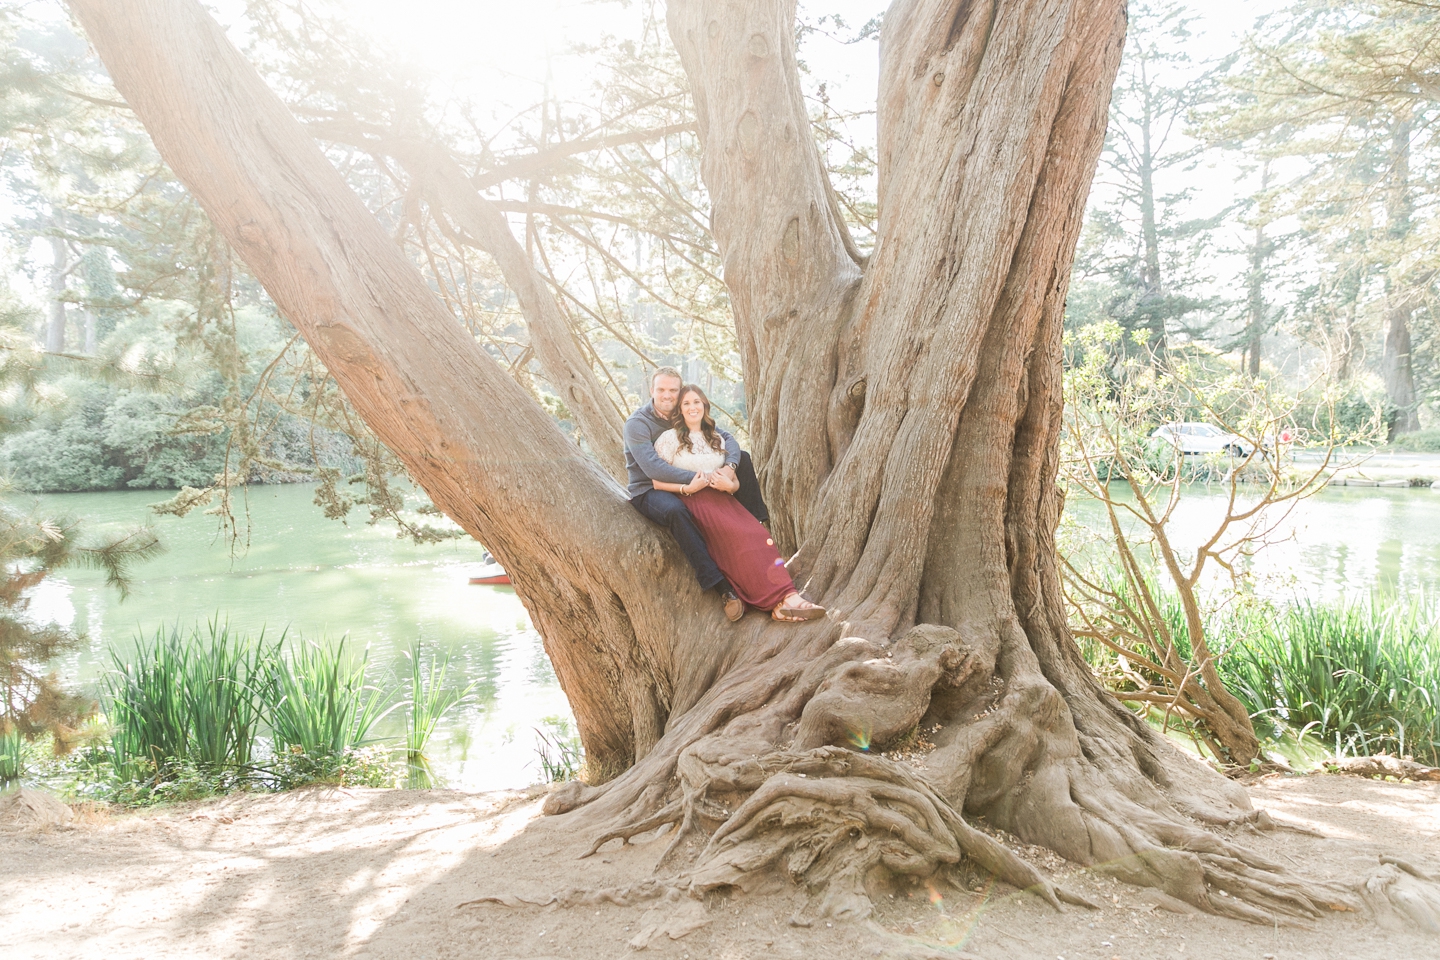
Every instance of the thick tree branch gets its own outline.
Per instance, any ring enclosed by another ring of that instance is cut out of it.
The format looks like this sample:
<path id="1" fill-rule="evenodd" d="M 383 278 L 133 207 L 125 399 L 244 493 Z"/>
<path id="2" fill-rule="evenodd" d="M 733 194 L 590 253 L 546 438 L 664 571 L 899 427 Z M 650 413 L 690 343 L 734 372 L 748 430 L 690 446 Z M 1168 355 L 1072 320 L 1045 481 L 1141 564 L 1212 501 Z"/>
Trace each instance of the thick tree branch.
<path id="1" fill-rule="evenodd" d="M 621 435 L 624 419 L 583 353 L 571 329 L 569 319 L 526 252 L 513 235 L 502 213 L 471 186 L 457 162 L 442 148 L 433 144 L 387 141 L 381 147 L 401 161 L 407 171 L 438 207 L 437 215 L 444 217 L 494 259 L 518 300 L 530 334 L 531 343 L 554 389 L 575 415 L 583 433 L 597 459 L 614 478 L 624 482 L 625 464 Z"/>
<path id="2" fill-rule="evenodd" d="M 706 0 L 675 0 L 667 6 L 668 27 L 691 82 L 703 152 L 702 174 L 712 200 L 712 224 L 735 317 L 750 416 L 750 431 L 778 542 L 789 549 L 797 545 L 815 494 L 832 465 L 823 400 L 834 386 L 836 346 L 862 272 L 846 243 L 847 233 L 832 194 L 807 114 L 796 61 L 793 0 L 749 0 L 740 4 Z M 786 404 L 801 396 L 809 398 L 809 406 Z"/>

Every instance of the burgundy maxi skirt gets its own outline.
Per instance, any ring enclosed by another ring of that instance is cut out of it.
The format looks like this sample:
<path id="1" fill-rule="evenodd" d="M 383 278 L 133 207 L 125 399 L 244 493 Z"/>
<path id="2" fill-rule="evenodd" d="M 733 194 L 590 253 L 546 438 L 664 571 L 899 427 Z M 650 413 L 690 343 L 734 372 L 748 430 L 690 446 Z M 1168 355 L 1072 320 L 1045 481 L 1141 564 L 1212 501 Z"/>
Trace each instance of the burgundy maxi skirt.
<path id="1" fill-rule="evenodd" d="M 684 499 L 716 564 L 745 604 L 764 610 L 771 610 L 796 589 L 768 531 L 731 495 L 712 488 L 706 488 Z"/>

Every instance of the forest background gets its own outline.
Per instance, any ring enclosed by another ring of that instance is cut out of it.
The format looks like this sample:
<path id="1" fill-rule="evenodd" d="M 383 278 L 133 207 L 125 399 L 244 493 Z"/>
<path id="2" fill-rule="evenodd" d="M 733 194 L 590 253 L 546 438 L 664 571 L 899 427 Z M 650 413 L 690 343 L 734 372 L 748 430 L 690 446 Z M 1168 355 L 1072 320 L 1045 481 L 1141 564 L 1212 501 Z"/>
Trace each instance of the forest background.
<path id="1" fill-rule="evenodd" d="M 1067 327 L 1113 322 L 1130 342 L 1221 355 L 1253 376 L 1278 377 L 1296 393 L 1323 387 L 1356 424 L 1378 413 L 1401 446 L 1440 449 L 1430 408 L 1437 398 L 1434 109 L 1423 62 L 1403 62 L 1406 52 L 1428 52 L 1428 7 L 1310 2 L 1235 9 L 1135 4 L 1110 127 L 1072 279 Z M 489 193 L 549 287 L 562 294 L 571 331 L 607 384 L 618 415 L 639 403 L 648 366 L 672 362 L 709 388 L 732 428 L 744 432 L 745 402 L 706 212 L 685 86 L 653 9 L 602 5 L 565 9 L 569 34 L 601 38 L 581 44 L 534 30 L 543 12 L 497 22 L 515 41 L 497 61 L 477 66 L 466 45 L 424 50 L 382 6 L 255 3 L 228 11 L 261 66 L 330 147 L 336 161 L 474 335 L 570 427 L 571 413 L 542 370 L 517 301 L 484 246 L 432 211 L 419 190 L 405 187 L 395 137 L 441 137 L 463 164 L 489 169 L 509 157 L 552 156 L 494 181 Z M 320 369 L 155 156 L 139 123 L 113 100 L 103 73 L 56 6 L 23 2 L 4 9 L 4 216 L 8 329 L 40 350 L 35 387 L 10 394 L 0 466 L 19 490 L 195 489 L 177 510 L 239 482 L 367 476 L 383 497 L 395 466 L 347 413 Z M 801 28 L 812 115 L 846 214 L 863 249 L 874 227 L 874 129 L 871 90 L 877 10 L 856 3 L 847 15 L 802 9 Z M 388 67 L 361 80 L 350 72 L 373 60 Z M 334 494 L 331 513 L 369 496 Z"/>

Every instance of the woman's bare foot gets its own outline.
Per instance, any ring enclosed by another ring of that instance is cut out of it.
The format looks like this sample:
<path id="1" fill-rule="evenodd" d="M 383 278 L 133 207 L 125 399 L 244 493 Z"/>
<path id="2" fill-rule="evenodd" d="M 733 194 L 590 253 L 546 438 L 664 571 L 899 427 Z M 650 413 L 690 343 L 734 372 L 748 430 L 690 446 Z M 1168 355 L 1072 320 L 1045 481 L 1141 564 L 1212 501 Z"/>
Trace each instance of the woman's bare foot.
<path id="1" fill-rule="evenodd" d="M 802 622 L 822 618 L 825 614 L 825 609 L 820 606 L 809 601 L 798 593 L 792 593 L 772 610 L 772 618 L 777 621 L 784 622 Z"/>

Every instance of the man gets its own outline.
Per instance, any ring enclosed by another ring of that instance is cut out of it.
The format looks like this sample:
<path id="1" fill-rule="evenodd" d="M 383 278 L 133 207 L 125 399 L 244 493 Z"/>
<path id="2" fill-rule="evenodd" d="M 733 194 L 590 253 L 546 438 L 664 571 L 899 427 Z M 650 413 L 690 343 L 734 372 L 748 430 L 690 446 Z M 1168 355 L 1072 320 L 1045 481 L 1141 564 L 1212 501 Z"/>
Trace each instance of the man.
<path id="1" fill-rule="evenodd" d="M 726 615 L 733 622 L 743 617 L 745 606 L 714 562 L 688 509 L 677 494 L 654 489 L 652 481 L 693 486 L 697 490 L 709 484 L 709 477 L 678 468 L 660 458 L 654 448 L 655 440 L 669 428 L 683 382 L 680 373 L 671 367 L 659 367 L 651 377 L 651 401 L 631 415 L 624 428 L 629 497 L 634 508 L 650 520 L 668 529 L 685 554 L 702 588 L 718 592 Z M 761 522 L 769 521 L 750 459 L 730 433 L 717 427 L 725 445 L 726 460 L 719 472 L 726 472 L 730 480 L 741 483 L 735 498 Z"/>

